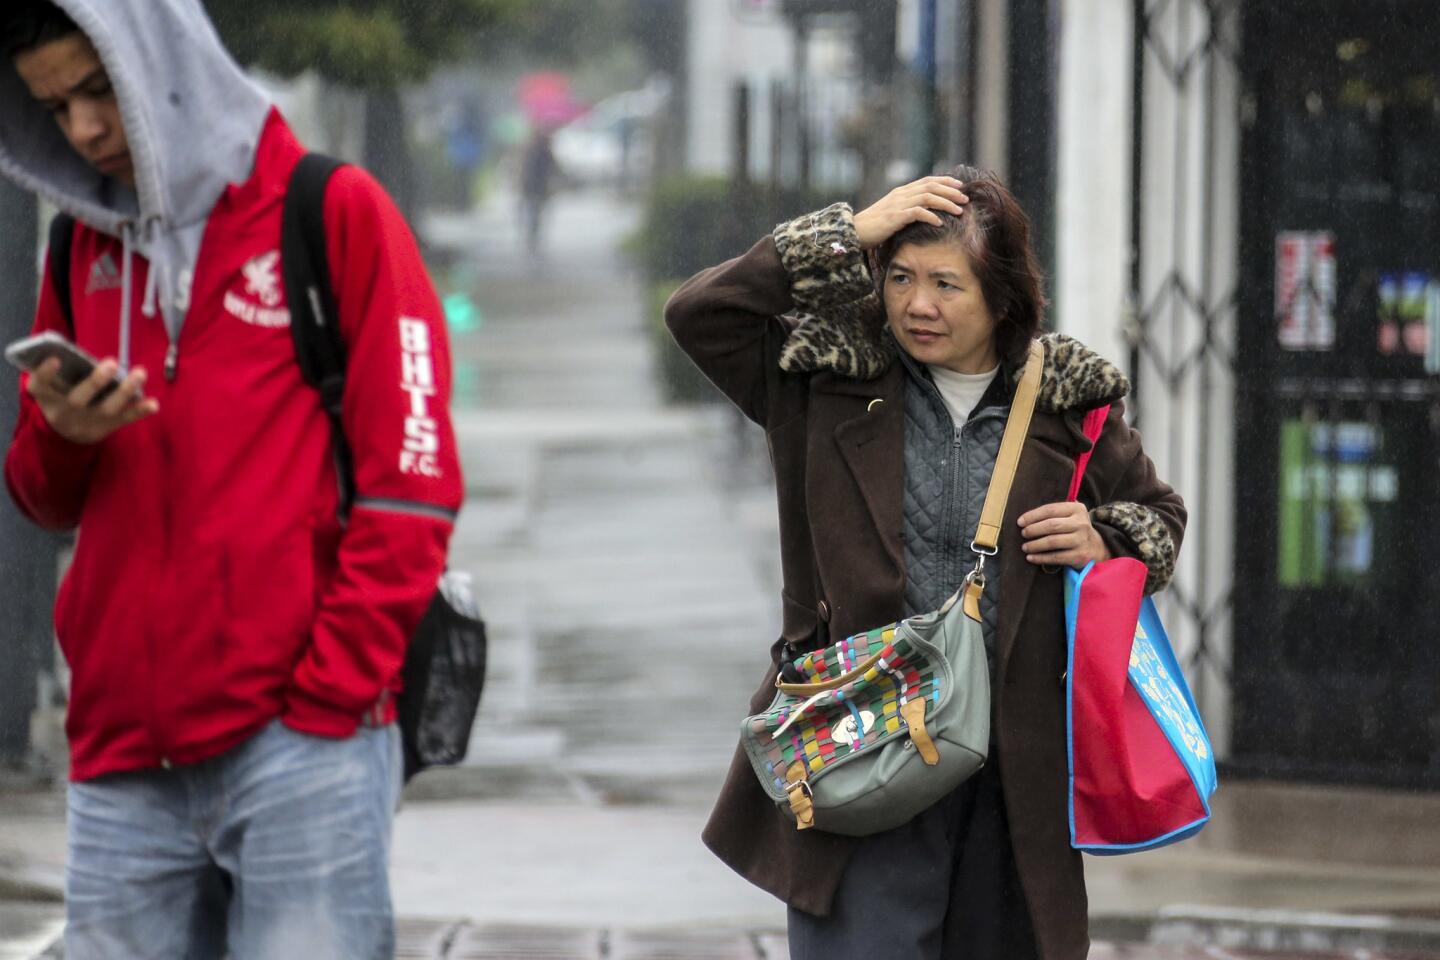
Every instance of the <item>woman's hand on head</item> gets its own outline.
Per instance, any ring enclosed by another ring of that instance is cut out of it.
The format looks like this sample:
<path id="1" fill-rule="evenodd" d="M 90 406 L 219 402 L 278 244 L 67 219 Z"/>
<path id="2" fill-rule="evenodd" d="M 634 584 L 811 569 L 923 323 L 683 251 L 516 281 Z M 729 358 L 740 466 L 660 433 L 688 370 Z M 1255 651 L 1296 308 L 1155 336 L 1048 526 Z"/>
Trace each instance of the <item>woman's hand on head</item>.
<path id="1" fill-rule="evenodd" d="M 862 248 L 868 250 L 879 246 L 901 229 L 915 222 L 925 222 L 940 227 L 941 221 L 935 210 L 961 216 L 969 199 L 963 191 L 963 182 L 948 176 L 931 176 L 897 187 L 881 199 L 855 216 L 854 224 Z"/>
<path id="2" fill-rule="evenodd" d="M 1072 501 L 1047 504 L 1023 514 L 1018 521 L 1025 542 L 1023 547 L 1028 563 L 1049 566 L 1068 566 L 1079 570 L 1091 562 L 1101 562 L 1111 558 L 1108 548 L 1091 523 L 1089 511 L 1082 503 Z"/>

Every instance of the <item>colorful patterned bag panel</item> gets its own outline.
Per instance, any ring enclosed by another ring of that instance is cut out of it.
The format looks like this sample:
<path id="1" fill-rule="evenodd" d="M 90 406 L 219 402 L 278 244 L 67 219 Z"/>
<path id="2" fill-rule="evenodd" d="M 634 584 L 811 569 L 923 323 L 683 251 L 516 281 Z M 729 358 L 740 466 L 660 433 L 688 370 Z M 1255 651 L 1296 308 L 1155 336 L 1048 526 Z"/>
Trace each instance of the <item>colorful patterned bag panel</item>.
<path id="1" fill-rule="evenodd" d="M 1138 690 L 1188 772 L 1208 812 L 1208 800 L 1218 786 L 1217 770 L 1211 743 L 1196 703 L 1166 634 L 1152 597 L 1142 604 L 1135 630 L 1128 673 L 1131 684 Z"/>
<path id="2" fill-rule="evenodd" d="M 898 623 L 856 635 L 794 661 L 805 683 L 822 683 L 840 678 L 878 656 L 875 663 L 860 676 L 840 687 L 803 698 L 780 692 L 767 712 L 748 718 L 742 734 L 760 750 L 750 751 L 762 780 L 775 800 L 786 799 L 785 772 L 796 759 L 805 759 L 811 783 L 842 763 L 909 733 L 900 710 L 906 702 L 919 696 L 929 700 L 925 714 L 930 715 L 950 696 L 949 665 Z"/>

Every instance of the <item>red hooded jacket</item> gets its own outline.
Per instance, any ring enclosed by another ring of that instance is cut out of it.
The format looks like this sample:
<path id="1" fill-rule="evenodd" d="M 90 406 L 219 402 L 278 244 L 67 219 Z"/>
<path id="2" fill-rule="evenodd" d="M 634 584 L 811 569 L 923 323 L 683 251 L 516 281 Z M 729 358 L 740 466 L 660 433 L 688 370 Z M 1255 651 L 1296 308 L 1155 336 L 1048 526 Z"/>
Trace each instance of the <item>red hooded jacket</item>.
<path id="1" fill-rule="evenodd" d="M 354 456 L 358 501 L 347 526 L 339 525 L 330 429 L 316 391 L 302 380 L 295 355 L 279 261 L 282 209 L 290 173 L 305 151 L 276 111 L 265 122 L 249 180 L 225 187 L 205 223 L 178 338 L 173 377 L 162 376 L 171 340 L 162 315 L 141 305 L 151 264 L 111 235 L 77 225 L 70 268 L 74 329 L 64 316 L 47 266 L 35 330 L 60 330 L 98 358 L 120 355 L 123 261 L 132 258 L 130 359 L 151 373 L 146 389 L 161 411 L 92 446 L 74 445 L 53 432 L 22 384 L 22 409 L 4 472 L 15 503 L 34 521 L 51 530 L 80 529 L 76 549 L 56 603 L 55 630 L 73 674 L 68 729 L 74 779 L 206 759 L 239 744 L 277 716 L 295 730 L 326 737 L 349 737 L 363 720 L 391 721 L 405 647 L 435 590 L 463 487 L 448 410 L 451 362 L 443 314 L 410 231 L 384 190 L 360 168 L 344 167 L 330 182 L 324 206 L 329 256 L 349 363 L 343 422 Z"/>

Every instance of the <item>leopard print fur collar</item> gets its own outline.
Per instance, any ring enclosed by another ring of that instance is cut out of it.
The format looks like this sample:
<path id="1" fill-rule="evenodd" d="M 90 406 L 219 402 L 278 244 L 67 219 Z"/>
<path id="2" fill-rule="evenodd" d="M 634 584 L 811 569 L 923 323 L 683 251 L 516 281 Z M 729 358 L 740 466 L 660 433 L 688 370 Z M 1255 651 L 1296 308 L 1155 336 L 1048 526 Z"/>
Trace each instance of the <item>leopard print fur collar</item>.
<path id="1" fill-rule="evenodd" d="M 790 373 L 808 373 L 828 371 L 859 380 L 876 380 L 898 359 L 898 344 L 882 329 L 877 329 L 875 319 L 880 306 L 876 295 L 828 309 L 824 318 L 798 313 L 786 317 L 793 329 L 782 349 L 780 367 Z M 1037 408 L 1054 413 L 1070 410 L 1086 410 L 1122 399 L 1130 392 L 1129 380 L 1117 367 L 1071 336 L 1054 333 L 1041 336 L 1046 356 Z"/>

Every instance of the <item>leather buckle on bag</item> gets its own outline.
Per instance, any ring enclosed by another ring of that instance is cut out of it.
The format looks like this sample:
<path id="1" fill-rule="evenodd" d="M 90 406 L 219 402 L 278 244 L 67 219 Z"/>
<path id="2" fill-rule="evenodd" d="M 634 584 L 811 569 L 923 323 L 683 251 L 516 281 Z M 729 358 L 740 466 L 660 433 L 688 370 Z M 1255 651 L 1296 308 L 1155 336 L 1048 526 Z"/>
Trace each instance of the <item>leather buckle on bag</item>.
<path id="1" fill-rule="evenodd" d="M 815 822 L 814 813 L 813 793 L 809 784 L 805 778 L 803 768 L 797 770 L 793 764 L 786 776 L 796 778 L 787 780 L 786 791 L 791 812 L 795 816 L 797 830 L 806 830 L 812 828 Z"/>

